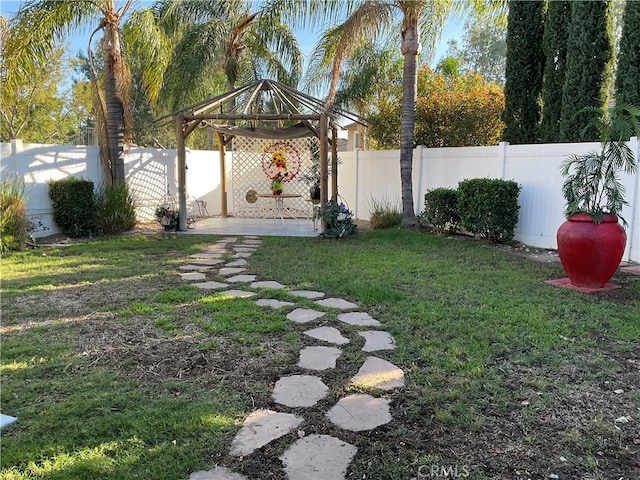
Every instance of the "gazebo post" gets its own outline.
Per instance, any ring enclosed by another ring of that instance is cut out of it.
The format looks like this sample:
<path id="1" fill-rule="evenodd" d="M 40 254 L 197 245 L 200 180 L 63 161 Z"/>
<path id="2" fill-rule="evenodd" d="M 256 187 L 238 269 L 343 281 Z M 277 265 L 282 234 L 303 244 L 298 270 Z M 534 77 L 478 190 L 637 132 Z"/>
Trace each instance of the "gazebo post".
<path id="1" fill-rule="evenodd" d="M 178 115 L 176 119 L 176 132 L 178 168 L 178 189 L 179 211 L 179 219 L 178 230 L 183 231 L 187 231 L 187 219 L 186 196 L 186 161 L 185 138 L 188 134 L 185 130 L 184 116 Z"/>
<path id="2" fill-rule="evenodd" d="M 228 218 L 227 188 L 226 173 L 226 149 L 224 135 L 222 132 L 216 131 L 219 146 L 220 166 L 220 175 L 221 197 L 221 218 Z"/>
<path id="3" fill-rule="evenodd" d="M 320 179 L 320 206 L 323 207 L 328 201 L 328 150 L 327 145 L 328 141 L 327 122 L 327 117 L 326 113 L 320 114 L 319 127 L 319 141 Z M 324 218 L 321 221 L 321 232 L 324 232 L 326 228 L 326 224 Z"/>
<path id="4" fill-rule="evenodd" d="M 337 204 L 338 188 L 338 166 L 337 143 L 338 138 L 337 135 L 337 128 L 335 124 L 332 127 L 332 161 L 331 165 L 332 181 L 332 198 Z"/>

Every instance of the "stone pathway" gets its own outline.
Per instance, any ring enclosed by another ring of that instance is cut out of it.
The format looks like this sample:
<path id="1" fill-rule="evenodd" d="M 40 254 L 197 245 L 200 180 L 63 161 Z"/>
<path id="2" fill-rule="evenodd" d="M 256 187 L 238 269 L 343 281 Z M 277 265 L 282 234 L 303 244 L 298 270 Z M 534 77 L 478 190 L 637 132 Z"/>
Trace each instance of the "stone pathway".
<path id="1" fill-rule="evenodd" d="M 300 350 L 297 365 L 301 373 L 282 377 L 275 383 L 272 394 L 274 409 L 258 409 L 249 414 L 229 447 L 229 456 L 244 457 L 280 438 L 290 436 L 291 444 L 279 458 L 287 478 L 291 480 L 344 480 L 349 466 L 357 454 L 357 447 L 333 436 L 316 434 L 307 435 L 299 428 L 306 420 L 301 416 L 278 411 L 279 407 L 304 409 L 317 408 L 318 402 L 328 397 L 332 398 L 330 389 L 322 380 L 322 373 L 335 368 L 343 355 L 343 348 L 351 348 L 351 342 L 365 345 L 360 349 L 367 353 L 395 350 L 395 340 L 384 328 L 382 324 L 354 303 L 342 298 L 329 297 L 323 292 L 308 290 L 292 290 L 278 282 L 262 278 L 250 270 L 250 258 L 253 252 L 263 244 L 259 237 L 227 237 L 208 247 L 206 252 L 190 255 L 177 273 L 185 282 L 204 290 L 214 290 L 216 295 L 242 298 L 257 297 L 255 304 L 281 312 L 294 325 L 298 325 L 302 333 L 320 344 L 306 346 Z M 390 422 L 392 418 L 389 395 L 405 385 L 404 371 L 385 360 L 370 354 L 349 382 L 353 387 L 365 389 L 373 394 L 352 394 L 342 397 L 324 413 L 327 420 L 342 430 L 354 432 L 366 432 Z M 210 470 L 191 473 L 189 480 L 249 480 L 245 476 L 225 468 L 216 466 Z M 296 298 L 312 301 L 318 310 L 296 304 Z M 290 301 L 272 297 L 274 292 L 283 292 L 291 297 Z"/>

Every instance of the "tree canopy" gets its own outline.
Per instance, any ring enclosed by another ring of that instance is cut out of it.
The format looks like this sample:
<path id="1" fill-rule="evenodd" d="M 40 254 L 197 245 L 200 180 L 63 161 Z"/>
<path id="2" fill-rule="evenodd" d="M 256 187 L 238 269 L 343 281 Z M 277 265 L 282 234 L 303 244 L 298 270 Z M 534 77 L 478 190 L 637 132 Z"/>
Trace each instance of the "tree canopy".
<path id="1" fill-rule="evenodd" d="M 500 141 L 504 125 L 500 118 L 504 105 L 504 95 L 499 84 L 484 81 L 479 74 L 472 72 L 456 76 L 433 72 L 430 68 L 425 66 L 418 71 L 415 137 L 416 144 L 428 147 L 442 147 L 495 145 Z M 391 100 L 379 104 L 379 111 L 370 117 L 370 135 L 375 148 L 386 149 L 397 149 L 399 145 L 399 129 L 400 107 L 398 101 Z M 397 87 L 389 90 L 396 95 L 401 95 L 401 90 Z"/>
<path id="2" fill-rule="evenodd" d="M 540 0 L 523 1 L 519 0 L 509 1 L 509 8 L 507 24 L 507 55 L 506 59 L 505 108 L 503 119 L 505 123 L 504 140 L 514 144 L 533 143 L 537 142 L 539 138 L 540 108 L 540 95 L 542 87 L 544 56 L 542 45 L 544 18 L 544 1 Z"/>

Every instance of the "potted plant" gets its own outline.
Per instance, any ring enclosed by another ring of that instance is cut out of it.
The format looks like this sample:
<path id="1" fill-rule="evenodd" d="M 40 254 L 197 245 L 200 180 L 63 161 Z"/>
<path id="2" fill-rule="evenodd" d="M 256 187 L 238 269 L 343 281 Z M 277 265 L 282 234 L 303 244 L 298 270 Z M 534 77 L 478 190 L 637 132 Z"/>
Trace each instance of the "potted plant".
<path id="1" fill-rule="evenodd" d="M 165 231 L 172 231 L 177 230 L 179 219 L 179 213 L 177 210 L 173 209 L 166 205 L 161 205 L 156 208 L 155 213 L 156 220 L 162 225 Z"/>
<path id="2" fill-rule="evenodd" d="M 637 162 L 627 142 L 632 135 L 640 136 L 640 109 L 627 105 L 617 105 L 606 114 L 602 109 L 590 108 L 584 109 L 596 115 L 589 126 L 595 125 L 599 130 L 601 149 L 581 155 L 570 155 L 562 164 L 562 173 L 565 177 L 562 192 L 567 203 L 566 214 L 567 219 L 557 231 L 558 252 L 563 266 L 572 284 L 579 287 L 602 288 L 615 273 L 622 258 L 626 244 L 626 234 L 618 219 L 626 226 L 626 221 L 620 215 L 624 205 L 628 205 L 625 196 L 625 190 L 618 177 L 621 171 L 631 174 L 637 171 Z"/>

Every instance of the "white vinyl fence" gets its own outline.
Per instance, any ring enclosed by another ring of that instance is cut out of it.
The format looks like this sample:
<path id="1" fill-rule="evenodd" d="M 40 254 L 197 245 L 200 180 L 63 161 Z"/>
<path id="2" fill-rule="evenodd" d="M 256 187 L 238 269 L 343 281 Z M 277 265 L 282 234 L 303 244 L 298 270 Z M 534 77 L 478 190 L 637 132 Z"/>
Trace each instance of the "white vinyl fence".
<path id="1" fill-rule="evenodd" d="M 521 185 L 519 221 L 515 238 L 523 243 L 540 248 L 556 248 L 556 231 L 564 220 L 565 203 L 561 193 L 563 179 L 560 173 L 560 163 L 568 154 L 579 154 L 600 148 L 598 143 L 531 145 L 511 145 L 502 142 L 499 146 L 426 149 L 420 146 L 414 150 L 413 173 L 414 204 L 417 213 L 423 209 L 423 198 L 427 190 L 439 187 L 455 188 L 460 180 L 483 177 L 513 180 Z M 97 184 L 102 183 L 97 147 L 23 144 L 19 141 L 0 145 L 0 173 L 4 175 L 14 172 L 23 176 L 27 185 L 28 213 L 51 229 L 40 233 L 45 236 L 56 231 L 51 219 L 51 209 L 47 193 L 47 180 L 73 176 L 91 179 Z M 372 201 L 400 203 L 401 193 L 399 159 L 399 151 L 363 151 L 339 152 L 340 161 L 338 178 L 339 192 L 357 218 L 369 220 Z M 139 220 L 151 220 L 156 207 L 168 191 L 177 198 L 176 151 L 132 147 L 126 156 L 126 177 L 136 195 Z M 220 214 L 220 179 L 219 156 L 217 151 L 187 151 L 187 184 L 189 209 L 197 213 L 197 200 L 206 202 L 209 215 Z M 624 209 L 623 214 L 628 223 L 628 239 L 624 259 L 640 262 L 640 175 L 621 174 L 630 206 Z M 233 213 L 232 152 L 227 152 L 227 168 L 228 210 Z M 639 159 L 640 153 L 639 139 L 633 138 L 629 144 Z"/>

